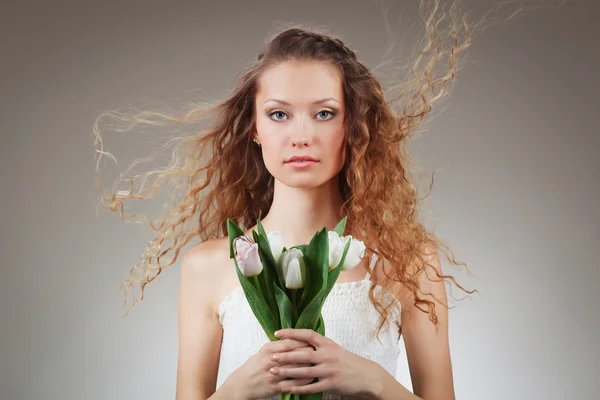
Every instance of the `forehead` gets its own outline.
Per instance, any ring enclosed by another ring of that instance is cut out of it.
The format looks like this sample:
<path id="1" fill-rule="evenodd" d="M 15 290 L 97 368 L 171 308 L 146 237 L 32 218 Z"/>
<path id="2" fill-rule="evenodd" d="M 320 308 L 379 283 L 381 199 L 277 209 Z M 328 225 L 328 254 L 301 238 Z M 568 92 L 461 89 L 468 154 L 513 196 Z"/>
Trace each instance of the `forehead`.
<path id="1" fill-rule="evenodd" d="M 273 97 L 291 102 L 308 102 L 321 98 L 332 97 L 341 102 L 343 101 L 342 74 L 341 69 L 334 64 L 314 61 L 287 61 L 270 67 L 263 71 L 258 81 L 257 100 Z"/>

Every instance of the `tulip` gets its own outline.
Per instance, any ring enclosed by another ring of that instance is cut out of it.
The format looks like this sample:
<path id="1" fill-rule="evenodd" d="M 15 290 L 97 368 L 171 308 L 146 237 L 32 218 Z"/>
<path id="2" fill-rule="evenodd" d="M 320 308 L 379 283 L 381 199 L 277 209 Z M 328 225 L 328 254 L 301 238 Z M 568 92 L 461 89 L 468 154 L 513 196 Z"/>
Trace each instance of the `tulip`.
<path id="1" fill-rule="evenodd" d="M 277 264 L 285 246 L 284 245 L 283 238 L 279 231 L 274 231 L 267 234 L 267 239 L 269 243 L 270 248 L 276 264 Z"/>
<path id="2" fill-rule="evenodd" d="M 282 253 L 280 258 L 278 268 L 287 289 L 299 289 L 304 287 L 306 283 L 306 269 L 303 254 L 298 248 L 292 248 Z"/>
<path id="3" fill-rule="evenodd" d="M 244 276 L 249 277 L 257 276 L 262 272 L 263 268 L 262 262 L 260 260 L 258 244 L 253 242 L 248 238 L 244 236 L 240 236 L 234 240 L 234 245 L 236 252 L 236 260 L 240 271 Z"/>
<path id="4" fill-rule="evenodd" d="M 328 256 L 329 264 L 329 270 L 331 270 L 338 266 L 342 256 L 344 246 L 340 246 L 341 242 L 340 236 L 334 231 L 328 231 L 328 236 L 329 258 Z"/>
<path id="5" fill-rule="evenodd" d="M 329 269 L 331 270 L 337 267 L 341 260 L 345 246 L 350 239 L 350 245 L 346 255 L 346 257 L 342 266 L 342 270 L 349 270 L 357 266 L 360 262 L 364 254 L 366 247 L 362 241 L 355 239 L 350 235 L 341 237 L 334 231 L 328 231 L 329 257 Z"/>
<path id="6" fill-rule="evenodd" d="M 342 270 L 349 270 L 355 267 L 359 264 L 365 253 L 366 247 L 362 241 L 353 238 L 349 234 L 349 236 L 344 237 L 351 241 L 346 257 L 342 266 Z M 346 243 L 344 240 L 344 247 Z"/>

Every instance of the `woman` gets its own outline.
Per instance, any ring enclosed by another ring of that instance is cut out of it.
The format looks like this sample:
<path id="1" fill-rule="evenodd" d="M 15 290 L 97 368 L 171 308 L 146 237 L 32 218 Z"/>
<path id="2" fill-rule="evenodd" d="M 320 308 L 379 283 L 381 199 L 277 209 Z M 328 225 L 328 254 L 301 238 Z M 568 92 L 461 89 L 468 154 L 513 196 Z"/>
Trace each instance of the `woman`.
<path id="1" fill-rule="evenodd" d="M 446 49 L 440 41 L 435 8 L 427 22 L 428 39 L 415 65 L 415 78 L 403 85 L 401 94 L 386 101 L 381 84 L 342 41 L 320 31 L 299 27 L 288 29 L 269 39 L 255 63 L 241 77 L 230 97 L 213 107 L 194 107 L 181 116 L 146 112 L 131 116 L 110 114 L 131 126 L 145 122 L 154 126 L 202 121 L 206 115 L 216 115 L 213 125 L 202 134 L 178 138 L 185 157 L 174 156 L 175 163 L 165 170 L 146 173 L 136 193 L 133 178 L 129 189 L 106 194 L 101 184 L 103 200 L 113 211 L 124 213 L 124 200 L 150 198 L 163 179 L 182 186 L 184 195 L 153 229 L 159 232 L 123 286 L 127 289 L 139 284 L 142 290 L 132 307 L 142 300 L 145 286 L 176 260 L 182 248 L 195 238 L 202 242 L 188 249 L 182 260 L 179 300 L 179 356 L 177 376 L 177 400 L 277 398 L 282 392 L 303 393 L 325 392 L 324 399 L 372 398 L 377 399 L 455 399 L 448 339 L 448 310 L 444 279 L 449 279 L 464 290 L 451 276 L 443 275 L 438 250 L 453 252 L 418 220 L 418 194 L 409 171 L 408 142 L 456 74 L 458 55 L 470 45 L 470 33 L 467 29 L 465 42 L 459 41 L 457 18 L 447 32 L 455 40 Z M 284 330 L 279 341 L 269 342 L 254 318 L 242 293 L 229 253 L 225 219 L 230 218 L 250 234 L 259 218 L 267 231 L 281 231 L 286 247 L 308 243 L 315 232 L 325 226 L 331 230 L 343 216 L 349 217 L 345 233 L 363 241 L 368 250 L 361 266 L 342 272 L 323 309 L 327 338 L 309 330 Z M 400 335 L 403 335 L 414 394 L 394 379 Z M 449 72 L 436 80 L 431 75 L 440 56 L 447 53 Z M 111 156 L 102 148 L 101 127 L 97 123 L 96 147 L 100 156 Z M 174 249 L 176 255 L 165 264 L 160 258 Z M 465 265 L 444 252 L 450 263 Z M 394 112 L 393 105 L 401 104 L 402 112 Z M 155 178 L 153 186 L 145 181 Z M 155 257 L 158 268 L 151 267 Z"/>

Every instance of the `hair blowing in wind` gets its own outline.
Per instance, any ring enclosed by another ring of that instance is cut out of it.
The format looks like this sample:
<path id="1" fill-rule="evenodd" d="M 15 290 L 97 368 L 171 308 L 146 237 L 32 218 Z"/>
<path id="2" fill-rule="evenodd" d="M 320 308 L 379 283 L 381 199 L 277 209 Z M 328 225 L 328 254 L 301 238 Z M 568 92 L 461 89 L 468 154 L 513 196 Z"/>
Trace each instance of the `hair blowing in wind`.
<path id="1" fill-rule="evenodd" d="M 256 58 L 239 77 L 227 98 L 212 104 L 189 103 L 179 111 L 153 109 L 145 110 L 115 110 L 102 113 L 94 123 L 94 138 L 101 203 L 111 211 L 120 213 L 125 222 L 147 222 L 153 235 L 140 259 L 120 287 L 124 290 L 126 307 L 130 289 L 141 289 L 129 306 L 127 313 L 143 299 L 147 285 L 159 276 L 163 269 L 173 265 L 187 244 L 227 236 L 226 218 L 237 222 L 242 229 L 248 229 L 267 213 L 273 198 L 274 181 L 262 162 L 260 149 L 251 142 L 254 119 L 254 99 L 260 74 L 268 67 L 289 60 L 312 60 L 334 63 L 343 71 L 347 160 L 340 173 L 340 191 L 344 201 L 342 211 L 348 218 L 347 232 L 365 243 L 369 254 L 375 251 L 393 266 L 382 283 L 374 273 L 369 297 L 381 316 L 380 329 L 383 325 L 390 305 L 375 297 L 374 284 L 386 287 L 396 282 L 411 292 L 416 307 L 427 314 L 434 325 L 438 322 L 433 301 L 424 298 L 419 278 L 425 273 L 430 280 L 449 280 L 466 293 L 473 294 L 449 275 L 440 274 L 427 260 L 432 252 L 441 251 L 449 263 L 469 269 L 466 264 L 455 260 L 453 251 L 419 220 L 419 207 L 424 197 L 420 198 L 408 148 L 425 121 L 447 95 L 475 34 L 485 29 L 488 15 L 503 11 L 500 4 L 478 22 L 471 22 L 455 3 L 444 9 L 437 0 L 420 2 L 424 34 L 417 43 L 412 68 L 405 68 L 403 78 L 384 89 L 372 71 L 358 60 L 354 51 L 336 37 L 314 27 L 295 25 L 271 34 Z M 105 147 L 104 140 L 107 133 L 122 133 L 145 127 L 181 132 L 180 127 L 186 127 L 193 133 L 172 136 L 159 150 L 172 152 L 168 166 L 135 174 L 130 173 L 138 160 L 114 182 L 112 189 L 105 187 L 102 171 L 102 160 L 118 161 Z M 162 191 L 171 197 L 167 210 L 155 221 L 146 215 L 126 211 L 131 201 L 148 200 Z M 509 19 L 526 8 L 520 6 L 508 15 Z"/>

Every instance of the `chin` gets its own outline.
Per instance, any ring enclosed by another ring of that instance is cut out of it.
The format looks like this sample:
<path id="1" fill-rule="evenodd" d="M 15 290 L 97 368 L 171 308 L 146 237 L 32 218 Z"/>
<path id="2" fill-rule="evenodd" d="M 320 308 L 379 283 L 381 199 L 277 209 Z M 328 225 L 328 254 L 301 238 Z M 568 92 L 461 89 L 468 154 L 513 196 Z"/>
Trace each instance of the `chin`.
<path id="1" fill-rule="evenodd" d="M 301 189 L 310 189 L 318 187 L 322 185 L 328 181 L 327 177 L 317 176 L 314 174 L 306 174 L 303 176 L 286 176 L 276 177 L 280 182 L 289 187 Z"/>

